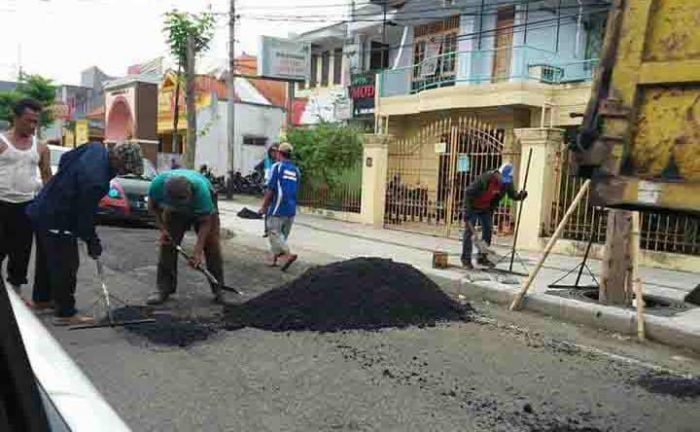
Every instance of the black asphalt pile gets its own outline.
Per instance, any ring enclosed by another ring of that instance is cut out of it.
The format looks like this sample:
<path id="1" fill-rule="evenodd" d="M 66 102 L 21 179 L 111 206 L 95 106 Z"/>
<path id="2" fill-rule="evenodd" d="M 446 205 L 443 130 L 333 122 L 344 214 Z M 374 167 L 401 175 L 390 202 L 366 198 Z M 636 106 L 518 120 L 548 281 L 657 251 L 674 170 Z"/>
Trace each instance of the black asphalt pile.
<path id="1" fill-rule="evenodd" d="M 211 321 L 182 319 L 173 316 L 167 313 L 154 314 L 151 308 L 135 306 L 129 306 L 114 310 L 113 315 L 114 321 L 128 321 L 149 318 L 154 318 L 156 322 L 150 323 L 136 324 L 122 326 L 129 332 L 145 338 L 154 344 L 183 347 L 199 341 L 203 341 L 213 334 L 218 331 L 218 326 Z"/>
<path id="2" fill-rule="evenodd" d="M 640 378 L 637 383 L 651 393 L 662 394 L 673 396 L 679 398 L 696 398 L 700 397 L 700 378 L 688 378 L 662 374 L 649 374 Z"/>
<path id="3" fill-rule="evenodd" d="M 252 327 L 273 331 L 301 331 L 305 330 L 327 332 L 356 329 L 372 330 L 385 328 L 415 326 L 432 326 L 439 322 L 467 320 L 470 308 L 452 300 L 437 285 L 416 269 L 408 265 L 396 263 L 391 260 L 375 258 L 360 258 L 311 269 L 293 282 L 267 292 L 243 304 L 228 306 L 225 311 L 224 325 L 227 330 Z"/>
<path id="4" fill-rule="evenodd" d="M 698 284 L 691 292 L 687 294 L 685 298 L 685 302 L 690 303 L 696 305 L 700 305 L 700 284 Z"/>

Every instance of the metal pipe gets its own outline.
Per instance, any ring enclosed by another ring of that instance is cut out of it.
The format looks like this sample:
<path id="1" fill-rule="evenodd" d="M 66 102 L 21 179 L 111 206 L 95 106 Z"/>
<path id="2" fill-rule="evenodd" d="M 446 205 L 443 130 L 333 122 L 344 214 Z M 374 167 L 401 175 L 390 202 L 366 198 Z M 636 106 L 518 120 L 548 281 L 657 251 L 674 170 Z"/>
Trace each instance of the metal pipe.
<path id="1" fill-rule="evenodd" d="M 524 34 L 523 45 L 527 45 L 528 28 L 529 18 L 529 14 L 530 0 L 528 0 L 525 5 L 524 29 Z"/>
<path id="2" fill-rule="evenodd" d="M 557 24 L 556 31 L 555 48 L 555 52 L 558 53 L 559 51 L 560 28 L 561 26 L 561 6 L 562 0 L 558 0 L 557 13 Z"/>
<path id="3" fill-rule="evenodd" d="M 478 45 L 478 49 L 482 49 L 482 38 L 483 28 L 484 16 L 483 9 L 484 11 L 485 0 L 482 0 L 481 2 L 479 16 L 479 22 Z"/>
<path id="4" fill-rule="evenodd" d="M 580 44 L 581 46 L 580 40 L 582 27 L 583 11 L 583 4 L 582 0 L 577 0 L 579 7 L 578 17 L 577 22 L 577 29 L 575 43 L 575 58 L 579 58 L 580 54 Z"/>

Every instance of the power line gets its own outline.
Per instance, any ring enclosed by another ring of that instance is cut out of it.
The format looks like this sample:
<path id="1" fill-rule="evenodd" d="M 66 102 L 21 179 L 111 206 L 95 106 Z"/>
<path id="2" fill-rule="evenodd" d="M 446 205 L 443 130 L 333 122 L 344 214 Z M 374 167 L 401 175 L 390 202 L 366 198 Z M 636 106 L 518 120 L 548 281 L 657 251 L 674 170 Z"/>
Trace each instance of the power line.
<path id="1" fill-rule="evenodd" d="M 532 3 L 534 0 L 521 0 L 504 3 L 491 4 L 481 10 L 480 11 L 478 6 L 462 7 L 432 7 L 421 9 L 415 9 L 405 13 L 399 12 L 401 20 L 414 19 L 426 20 L 435 19 L 449 18 L 456 15 L 465 16 L 483 16 L 492 15 L 505 6 L 520 6 Z M 338 21 L 344 21 L 347 17 L 346 15 L 334 14 L 308 14 L 300 15 L 265 13 L 242 13 L 240 17 L 271 19 L 307 20 L 311 19 L 326 20 L 337 18 Z M 359 21 L 375 21 L 382 22 L 383 20 L 377 16 L 382 14 L 378 11 L 372 12 L 356 12 L 352 15 L 356 17 L 378 17 L 370 20 L 356 20 Z M 561 6 L 558 10 L 580 9 L 579 5 L 569 5 L 567 6 Z M 541 8 L 529 10 L 529 13 L 538 12 L 550 12 L 551 9 Z M 440 14 L 435 16 L 427 16 L 423 13 L 440 12 Z M 610 3 L 601 3 L 596 4 L 595 6 L 602 7 L 608 7 Z M 479 10 L 478 12 L 467 12 L 470 7 L 473 10 Z M 589 8 L 594 5 L 588 5 Z"/>
<path id="2" fill-rule="evenodd" d="M 347 8 L 351 5 L 351 1 L 346 3 L 328 4 L 321 5 L 317 4 L 301 5 L 297 5 L 293 6 L 293 9 L 308 9 L 335 8 L 340 8 L 342 7 Z M 289 5 L 278 5 L 280 6 L 272 5 L 254 5 L 249 6 L 241 6 L 236 9 L 244 11 L 249 10 L 263 10 L 280 9 L 289 8 Z M 355 6 L 358 7 L 362 7 L 372 5 L 378 5 L 375 3 L 366 2 L 364 3 L 356 3 Z"/>
<path id="3" fill-rule="evenodd" d="M 537 30 L 545 28 L 554 27 L 553 25 L 547 25 L 557 23 L 568 18 L 574 18 L 578 16 L 578 14 L 574 14 L 570 15 L 563 15 L 560 17 L 556 17 L 535 21 L 507 26 L 503 26 L 491 29 L 468 33 L 457 34 L 455 38 L 458 41 L 464 41 L 476 39 L 499 31 L 508 30 L 518 30 L 520 29 L 529 31 L 533 30 Z M 604 9 L 590 10 L 583 13 L 583 14 L 588 16 L 607 13 L 609 8 L 605 7 Z M 391 45 L 384 49 L 396 49 L 404 47 L 412 47 L 415 43 L 405 43 L 407 44 Z"/>

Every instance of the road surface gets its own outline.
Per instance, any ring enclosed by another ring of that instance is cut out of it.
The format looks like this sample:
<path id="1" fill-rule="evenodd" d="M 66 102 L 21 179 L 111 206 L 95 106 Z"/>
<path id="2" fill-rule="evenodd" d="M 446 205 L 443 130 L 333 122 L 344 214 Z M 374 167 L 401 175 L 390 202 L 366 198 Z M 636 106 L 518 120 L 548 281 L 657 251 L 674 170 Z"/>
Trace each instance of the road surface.
<path id="1" fill-rule="evenodd" d="M 254 329 L 215 332 L 206 339 L 184 347 L 155 344 L 124 330 L 103 329 L 83 331 L 51 330 L 126 422 L 136 431 L 176 430 L 189 431 L 696 431 L 700 422 L 700 382 L 674 375 L 696 376 L 700 371 L 700 361 L 691 354 L 655 345 L 642 346 L 625 338 L 582 328 L 523 313 L 516 315 L 484 303 L 472 303 L 479 312 L 474 322 L 441 325 L 433 328 L 323 334 L 309 332 L 272 333 Z M 119 227 L 100 227 L 111 292 L 133 304 L 142 304 L 155 285 L 157 235 L 154 230 Z M 297 277 L 309 265 L 332 261 L 332 256 L 306 255 L 287 275 L 264 265 L 265 252 L 251 247 L 251 239 L 240 234 L 225 243 L 226 281 L 255 295 Z M 181 265 L 179 296 L 167 306 L 181 316 L 216 318 L 222 309 L 211 304 L 208 288 L 201 277 Z M 79 305 L 84 308 L 90 305 L 96 283 L 94 265 L 83 255 L 79 281 Z"/>

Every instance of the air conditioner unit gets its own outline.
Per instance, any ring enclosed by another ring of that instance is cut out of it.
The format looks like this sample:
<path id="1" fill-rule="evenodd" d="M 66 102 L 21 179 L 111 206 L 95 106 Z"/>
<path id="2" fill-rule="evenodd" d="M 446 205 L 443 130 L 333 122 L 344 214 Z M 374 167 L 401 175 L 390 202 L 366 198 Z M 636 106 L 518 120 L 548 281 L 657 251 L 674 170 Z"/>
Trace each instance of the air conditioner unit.
<path id="1" fill-rule="evenodd" d="M 540 82 L 547 83 L 558 83 L 562 80 L 564 72 L 562 68 L 552 65 L 546 64 L 534 64 L 528 66 L 528 74 L 530 78 L 539 80 Z"/>

